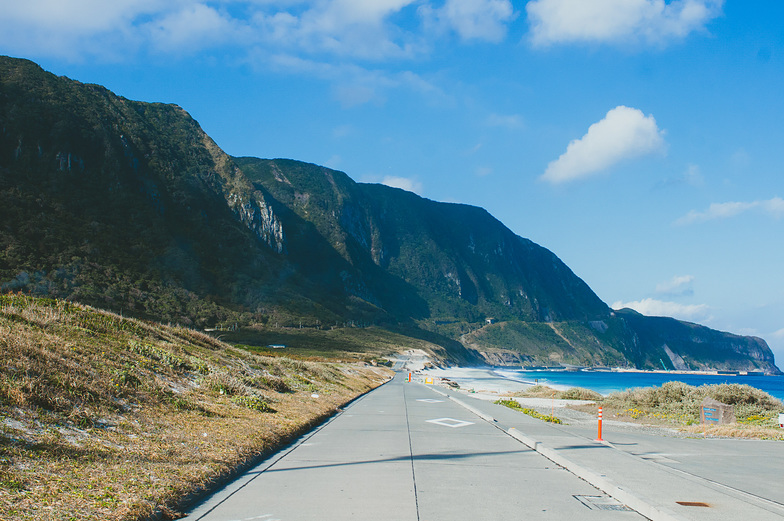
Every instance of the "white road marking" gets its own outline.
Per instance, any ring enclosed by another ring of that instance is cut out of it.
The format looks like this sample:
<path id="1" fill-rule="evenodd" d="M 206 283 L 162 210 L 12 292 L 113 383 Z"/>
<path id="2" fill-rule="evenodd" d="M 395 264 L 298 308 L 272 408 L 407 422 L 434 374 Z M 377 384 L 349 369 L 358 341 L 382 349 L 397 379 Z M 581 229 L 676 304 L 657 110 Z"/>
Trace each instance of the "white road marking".
<path id="1" fill-rule="evenodd" d="M 458 428 L 463 427 L 475 424 L 472 422 L 458 420 L 450 418 L 440 418 L 436 419 L 426 420 L 427 422 L 444 426 L 452 428 Z"/>

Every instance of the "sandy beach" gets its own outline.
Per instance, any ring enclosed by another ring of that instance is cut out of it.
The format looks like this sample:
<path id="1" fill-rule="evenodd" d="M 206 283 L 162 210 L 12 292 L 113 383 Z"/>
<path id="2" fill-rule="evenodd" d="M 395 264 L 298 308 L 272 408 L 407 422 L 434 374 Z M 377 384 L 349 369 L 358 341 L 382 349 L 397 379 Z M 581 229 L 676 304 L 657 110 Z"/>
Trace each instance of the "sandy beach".
<path id="1" fill-rule="evenodd" d="M 430 377 L 433 384 L 481 399 L 489 401 L 494 401 L 500 398 L 508 398 L 507 394 L 519 392 L 534 386 L 536 382 L 523 382 L 503 377 L 503 370 L 498 370 L 491 368 L 473 368 L 455 367 L 449 368 L 420 369 L 414 371 L 412 376 L 424 382 Z M 581 400 L 567 400 L 526 397 L 512 397 L 522 405 L 532 407 L 557 407 L 561 408 L 571 405 L 585 404 L 594 402 Z M 453 382 L 460 387 L 456 389 L 446 382 Z"/>

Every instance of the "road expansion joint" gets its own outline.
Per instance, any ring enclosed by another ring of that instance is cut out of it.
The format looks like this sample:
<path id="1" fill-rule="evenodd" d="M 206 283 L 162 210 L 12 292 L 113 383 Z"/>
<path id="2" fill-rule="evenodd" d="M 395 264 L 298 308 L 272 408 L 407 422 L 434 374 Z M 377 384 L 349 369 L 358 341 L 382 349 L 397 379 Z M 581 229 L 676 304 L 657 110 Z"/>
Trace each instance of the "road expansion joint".
<path id="1" fill-rule="evenodd" d="M 413 446 L 411 436 L 410 422 L 407 404 L 406 393 L 406 388 L 404 384 L 403 389 L 403 398 L 406 420 L 406 425 L 408 438 L 411 467 L 413 488 L 417 521 L 420 519 L 419 505 L 416 481 L 416 476 L 413 451 Z"/>

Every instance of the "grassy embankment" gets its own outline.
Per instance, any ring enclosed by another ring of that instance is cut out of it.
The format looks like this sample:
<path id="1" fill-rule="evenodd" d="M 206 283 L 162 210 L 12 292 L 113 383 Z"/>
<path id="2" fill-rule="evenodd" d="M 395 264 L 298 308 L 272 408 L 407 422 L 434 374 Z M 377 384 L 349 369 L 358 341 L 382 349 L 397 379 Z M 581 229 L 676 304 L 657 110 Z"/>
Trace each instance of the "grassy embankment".
<path id="1" fill-rule="evenodd" d="M 285 353 L 295 353 L 298 357 L 312 359 L 327 358 L 331 360 L 358 361 L 381 363 L 384 355 L 406 349 L 421 349 L 431 354 L 435 358 L 448 356 L 442 347 L 427 341 L 376 327 L 325 327 L 318 329 L 311 327 L 276 327 L 255 325 L 236 331 L 217 332 L 221 339 L 259 354 L 278 355 Z M 286 345 L 285 350 L 270 348 L 269 345 Z"/>
<path id="2" fill-rule="evenodd" d="M 362 363 L 328 363 L 262 355 L 231 346 L 196 331 L 133 320 L 72 303 L 9 295 L 0 297 L 0 471 L 0 517 L 4 520 L 65 520 L 70 519 L 135 520 L 159 511 L 173 518 L 181 497 L 201 489 L 240 466 L 292 439 L 348 401 L 387 380 L 389 371 Z"/>
<path id="3" fill-rule="evenodd" d="M 778 427 L 778 414 L 784 411 L 784 405 L 781 401 L 762 391 L 751 386 L 739 384 L 728 384 L 692 386 L 677 381 L 666 383 L 658 387 L 638 388 L 619 393 L 613 393 L 606 397 L 586 389 L 575 388 L 560 392 L 545 386 L 535 386 L 515 395 L 531 397 L 582 400 L 592 400 L 603 407 L 603 418 L 639 423 L 680 428 L 685 431 L 709 435 L 784 440 L 784 430 Z M 706 396 L 734 406 L 736 423 L 719 426 L 700 425 L 700 405 Z M 579 405 L 572 408 L 589 412 L 596 412 L 596 405 Z"/>

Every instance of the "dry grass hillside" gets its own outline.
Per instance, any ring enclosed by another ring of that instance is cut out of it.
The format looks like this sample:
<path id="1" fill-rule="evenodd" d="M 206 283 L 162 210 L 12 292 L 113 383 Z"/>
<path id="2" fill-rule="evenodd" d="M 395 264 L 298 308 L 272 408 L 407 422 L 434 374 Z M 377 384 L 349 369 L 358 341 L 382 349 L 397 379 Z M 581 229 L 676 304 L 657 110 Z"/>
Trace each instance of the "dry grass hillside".
<path id="1" fill-rule="evenodd" d="M 65 301 L 37 299 L 19 295 L 0 296 L 0 462 L 0 517 L 4 520 L 65 520 L 69 519 L 136 520 L 158 513 L 176 519 L 181 497 L 203 489 L 238 466 L 285 443 L 360 394 L 379 385 L 391 376 L 388 370 L 361 364 L 316 362 L 252 354 L 195 331 L 134 320 Z"/>

